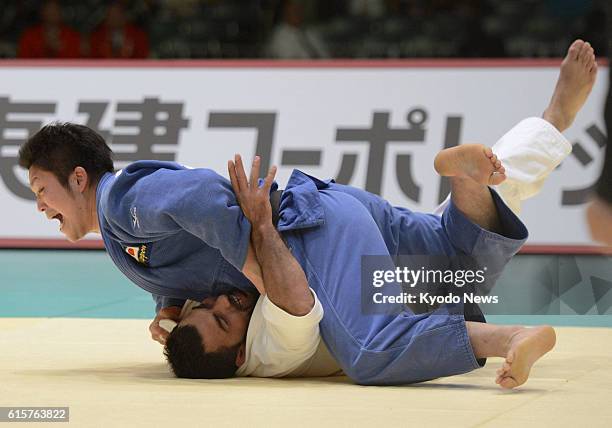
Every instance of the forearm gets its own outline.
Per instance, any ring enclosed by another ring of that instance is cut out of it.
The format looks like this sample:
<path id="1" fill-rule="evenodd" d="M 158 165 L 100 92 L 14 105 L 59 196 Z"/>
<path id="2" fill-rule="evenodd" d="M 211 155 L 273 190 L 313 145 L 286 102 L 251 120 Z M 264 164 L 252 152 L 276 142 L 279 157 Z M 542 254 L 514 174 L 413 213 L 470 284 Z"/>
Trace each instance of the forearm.
<path id="1" fill-rule="evenodd" d="M 249 242 L 248 247 L 245 263 L 242 269 L 242 273 L 250 280 L 259 292 L 262 295 L 266 293 L 264 286 L 263 277 L 261 270 L 261 267 L 257 258 L 251 242 Z"/>
<path id="2" fill-rule="evenodd" d="M 262 267 L 263 279 L 268 297 L 273 303 L 285 311 L 296 316 L 303 316 L 310 312 L 314 304 L 314 299 L 310 291 L 306 277 L 303 270 L 291 253 L 272 224 L 252 226 L 251 235 L 257 258 Z"/>

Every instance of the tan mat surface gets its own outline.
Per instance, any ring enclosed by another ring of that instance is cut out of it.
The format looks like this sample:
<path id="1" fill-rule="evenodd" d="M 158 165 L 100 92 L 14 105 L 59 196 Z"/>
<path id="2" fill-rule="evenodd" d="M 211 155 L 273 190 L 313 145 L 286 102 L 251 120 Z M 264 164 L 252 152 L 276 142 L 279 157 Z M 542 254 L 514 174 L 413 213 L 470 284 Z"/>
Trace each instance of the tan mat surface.
<path id="1" fill-rule="evenodd" d="M 0 318 L 0 406 L 70 406 L 70 426 L 131 427 L 239 426 L 336 427 L 438 426 L 443 427 L 523 427 L 528 426 L 583 427 L 612 427 L 612 329 L 596 328 L 557 328 L 558 344 L 554 351 L 537 364 L 528 383 L 517 391 L 502 391 L 492 381 L 501 359 L 491 359 L 485 368 L 468 374 L 405 387 L 364 387 L 353 385 L 345 378 L 274 380 L 246 378 L 221 381 L 181 380 L 172 377 L 166 368 L 159 346 L 147 337 L 148 320 L 84 319 L 23 319 Z M 39 424 L 10 424 L 30 427 Z"/>

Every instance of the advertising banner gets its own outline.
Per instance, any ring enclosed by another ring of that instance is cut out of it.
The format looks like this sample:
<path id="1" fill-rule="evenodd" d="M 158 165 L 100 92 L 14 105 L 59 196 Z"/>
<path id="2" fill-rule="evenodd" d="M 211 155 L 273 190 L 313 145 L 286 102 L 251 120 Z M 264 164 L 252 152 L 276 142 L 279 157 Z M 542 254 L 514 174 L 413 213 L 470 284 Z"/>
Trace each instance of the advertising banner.
<path id="1" fill-rule="evenodd" d="M 18 167 L 18 149 L 28 136 L 50 121 L 71 121 L 87 125 L 101 133 L 114 151 L 117 169 L 140 158 L 174 161 L 194 167 L 212 168 L 227 177 L 226 162 L 237 152 L 250 160 L 256 153 L 262 157 L 263 168 L 278 164 L 277 180 L 282 187 L 295 167 L 320 178 L 330 178 L 377 193 L 396 205 L 431 213 L 448 193 L 448 185 L 434 172 L 433 159 L 439 150 L 467 142 L 491 145 L 522 118 L 541 115 L 549 101 L 558 76 L 558 65 L 535 66 L 509 62 L 504 66 L 458 66 L 436 65 L 412 67 L 408 61 L 405 66 L 292 66 L 282 67 L 218 66 L 144 66 L 0 66 L 0 203 L 3 220 L 0 224 L 0 243 L 35 240 L 65 241 L 56 222 L 48 221 L 36 210 L 34 196 L 28 187 L 27 172 Z M 590 191 L 599 173 L 606 137 L 602 114 L 607 80 L 607 68 L 601 67 L 591 97 L 565 135 L 574 147 L 573 153 L 550 175 L 540 194 L 524 203 L 521 215 L 530 232 L 529 245 L 592 245 L 584 221 L 584 211 Z"/>

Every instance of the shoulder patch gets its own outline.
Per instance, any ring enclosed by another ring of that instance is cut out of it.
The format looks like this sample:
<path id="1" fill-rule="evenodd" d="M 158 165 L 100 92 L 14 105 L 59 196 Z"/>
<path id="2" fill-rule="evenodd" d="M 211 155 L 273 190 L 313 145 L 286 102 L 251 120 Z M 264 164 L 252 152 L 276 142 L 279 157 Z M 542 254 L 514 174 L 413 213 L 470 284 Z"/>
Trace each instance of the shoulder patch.
<path id="1" fill-rule="evenodd" d="M 148 264 L 147 247 L 145 244 L 138 246 L 131 246 L 125 247 L 125 252 L 137 261 L 137 262 L 146 266 Z"/>

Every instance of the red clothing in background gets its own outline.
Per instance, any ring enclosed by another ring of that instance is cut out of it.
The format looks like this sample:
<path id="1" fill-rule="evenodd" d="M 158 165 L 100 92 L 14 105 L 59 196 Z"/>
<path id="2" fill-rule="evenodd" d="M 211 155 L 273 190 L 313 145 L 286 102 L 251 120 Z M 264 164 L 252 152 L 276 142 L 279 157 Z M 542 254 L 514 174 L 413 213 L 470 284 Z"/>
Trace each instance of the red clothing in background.
<path id="1" fill-rule="evenodd" d="M 80 57 L 80 34 L 66 26 L 60 26 L 58 35 L 59 43 L 56 50 L 53 46 L 51 42 L 46 39 L 46 31 L 43 25 L 38 25 L 25 30 L 20 39 L 19 44 L 18 57 L 23 58 L 76 58 Z"/>
<path id="2" fill-rule="evenodd" d="M 149 54 L 149 47 L 148 36 L 143 30 L 131 25 L 127 25 L 123 29 L 118 38 L 119 42 L 113 47 L 112 31 L 106 26 L 102 26 L 91 35 L 90 42 L 90 48 L 91 56 L 95 58 L 147 58 Z"/>

